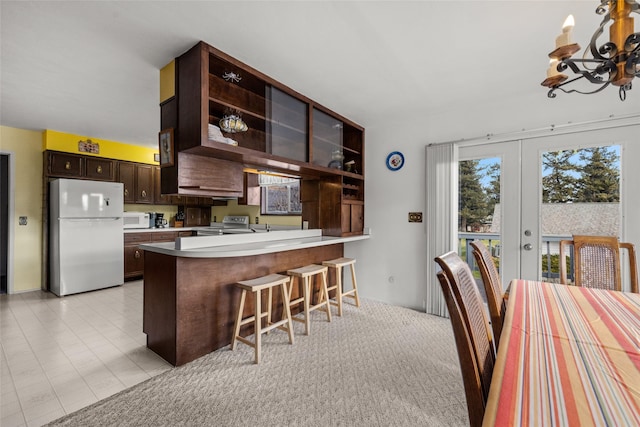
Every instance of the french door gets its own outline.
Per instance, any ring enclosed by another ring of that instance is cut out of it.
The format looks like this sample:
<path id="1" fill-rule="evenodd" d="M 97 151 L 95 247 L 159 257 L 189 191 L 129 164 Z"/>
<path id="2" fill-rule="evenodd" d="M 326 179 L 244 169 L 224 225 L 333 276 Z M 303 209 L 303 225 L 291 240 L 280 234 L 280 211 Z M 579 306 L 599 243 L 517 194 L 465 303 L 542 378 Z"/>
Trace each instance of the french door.
<path id="1" fill-rule="evenodd" d="M 505 288 L 513 277 L 550 281 L 557 280 L 557 242 L 574 234 L 611 234 L 640 246 L 640 139 L 640 126 L 632 125 L 607 129 L 594 130 L 480 145 L 459 147 L 459 165 L 461 171 L 469 166 L 463 162 L 473 161 L 475 165 L 499 165 L 500 196 L 492 214 L 490 224 L 476 236 L 484 237 L 485 243 L 494 239 L 501 250 L 494 251 Z M 611 182 L 605 190 L 588 191 L 597 179 L 603 156 L 606 160 L 608 178 L 617 179 L 617 187 Z M 560 173 L 564 176 L 558 194 L 552 194 L 553 173 Z M 461 228 L 459 223 L 458 231 L 462 249 L 465 237 L 473 237 L 474 233 Z"/>

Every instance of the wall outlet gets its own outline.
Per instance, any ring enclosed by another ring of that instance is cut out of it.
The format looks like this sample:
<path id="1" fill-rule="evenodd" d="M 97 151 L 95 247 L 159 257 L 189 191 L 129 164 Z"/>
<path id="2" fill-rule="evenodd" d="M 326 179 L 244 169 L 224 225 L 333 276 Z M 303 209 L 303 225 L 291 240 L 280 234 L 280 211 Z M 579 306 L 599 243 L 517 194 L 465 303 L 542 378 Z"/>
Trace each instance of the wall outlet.
<path id="1" fill-rule="evenodd" d="M 255 218 L 255 224 L 259 224 L 259 218 L 257 215 Z"/>
<path id="2" fill-rule="evenodd" d="M 422 212 L 409 212 L 408 217 L 408 221 L 410 222 L 414 222 L 421 223 L 422 221 Z"/>

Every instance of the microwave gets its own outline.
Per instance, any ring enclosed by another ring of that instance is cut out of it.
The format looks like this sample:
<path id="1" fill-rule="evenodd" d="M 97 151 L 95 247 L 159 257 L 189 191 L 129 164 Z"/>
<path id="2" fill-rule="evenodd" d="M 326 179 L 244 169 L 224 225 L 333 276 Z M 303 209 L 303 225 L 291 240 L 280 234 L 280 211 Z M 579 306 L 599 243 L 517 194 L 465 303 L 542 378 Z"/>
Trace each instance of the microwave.
<path id="1" fill-rule="evenodd" d="M 150 226 L 149 217 L 149 213 L 135 212 L 123 212 L 123 226 L 125 229 L 132 228 L 149 228 Z"/>

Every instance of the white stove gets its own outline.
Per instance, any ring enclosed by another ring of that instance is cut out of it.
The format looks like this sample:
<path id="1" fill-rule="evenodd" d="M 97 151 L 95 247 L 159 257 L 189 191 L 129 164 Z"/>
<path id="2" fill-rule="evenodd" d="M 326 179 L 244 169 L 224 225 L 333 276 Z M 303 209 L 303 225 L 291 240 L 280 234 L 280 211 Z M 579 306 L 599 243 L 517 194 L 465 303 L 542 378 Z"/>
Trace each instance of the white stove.
<path id="1" fill-rule="evenodd" d="M 197 235 L 204 235 L 208 236 L 215 235 L 233 234 L 250 233 L 255 232 L 255 230 L 249 227 L 249 216 L 231 215 L 224 217 L 221 226 L 201 228 L 197 230 Z"/>
<path id="2" fill-rule="evenodd" d="M 235 216 L 229 215 L 231 216 L 225 216 L 222 223 L 224 228 L 233 229 L 249 229 L 249 216 Z"/>

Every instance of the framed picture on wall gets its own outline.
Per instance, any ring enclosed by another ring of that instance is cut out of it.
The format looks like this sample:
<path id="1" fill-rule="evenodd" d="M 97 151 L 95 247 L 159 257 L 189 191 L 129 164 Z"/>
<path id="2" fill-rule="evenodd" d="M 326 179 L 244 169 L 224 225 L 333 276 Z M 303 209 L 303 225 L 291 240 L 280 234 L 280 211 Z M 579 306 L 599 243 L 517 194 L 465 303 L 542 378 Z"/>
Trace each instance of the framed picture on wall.
<path id="1" fill-rule="evenodd" d="M 160 167 L 170 166 L 174 166 L 174 147 L 173 132 L 173 128 L 163 129 L 159 134 Z"/>

